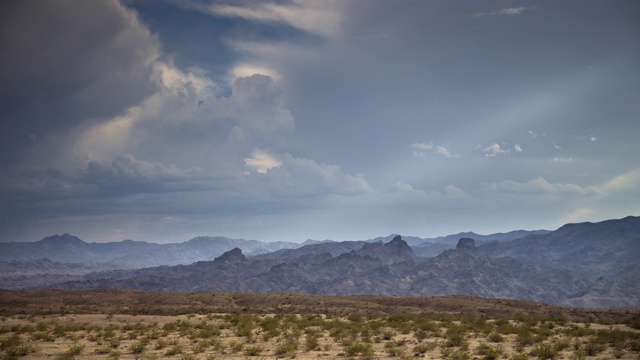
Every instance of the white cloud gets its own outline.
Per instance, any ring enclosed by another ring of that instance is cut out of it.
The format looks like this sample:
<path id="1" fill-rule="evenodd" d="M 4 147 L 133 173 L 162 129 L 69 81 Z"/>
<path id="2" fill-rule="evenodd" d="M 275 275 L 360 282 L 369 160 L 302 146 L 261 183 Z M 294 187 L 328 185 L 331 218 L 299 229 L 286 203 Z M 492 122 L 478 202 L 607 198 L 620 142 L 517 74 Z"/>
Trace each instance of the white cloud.
<path id="1" fill-rule="evenodd" d="M 303 158 L 297 158 L 289 154 L 283 154 L 280 165 L 270 169 L 264 175 L 270 192 L 282 196 L 320 196 L 332 193 L 341 194 L 358 194 L 371 192 L 372 190 L 365 178 L 361 175 L 352 176 L 344 174 L 338 165 L 319 164 L 312 160 Z"/>
<path id="2" fill-rule="evenodd" d="M 553 157 L 551 161 L 555 163 L 566 163 L 573 162 L 573 158 Z"/>
<path id="3" fill-rule="evenodd" d="M 412 186 L 408 184 L 398 181 L 392 186 L 397 190 L 402 193 L 411 194 L 419 196 L 423 196 L 426 195 L 426 192 L 422 190 L 418 189 L 416 189 Z"/>
<path id="4" fill-rule="evenodd" d="M 482 12 L 476 13 L 476 17 L 488 16 L 497 15 L 505 15 L 509 16 L 516 15 L 521 15 L 525 10 L 529 10 L 532 8 L 524 7 L 515 7 L 513 8 L 507 8 L 499 9 L 488 12 Z"/>
<path id="5" fill-rule="evenodd" d="M 500 145 L 496 143 L 495 143 L 481 150 L 484 154 L 485 152 L 485 156 L 490 157 L 494 157 L 498 155 L 506 154 L 509 151 L 502 149 Z"/>
<path id="6" fill-rule="evenodd" d="M 449 158 L 457 158 L 461 156 L 457 154 L 452 154 L 449 150 L 449 149 L 444 146 L 439 145 L 439 146 L 436 147 L 436 152 L 439 154 Z"/>
<path id="7" fill-rule="evenodd" d="M 258 173 L 264 174 L 270 169 L 278 166 L 282 163 L 264 150 L 254 150 L 249 158 L 245 158 L 245 167 Z"/>
<path id="8" fill-rule="evenodd" d="M 617 192 L 627 190 L 633 190 L 638 191 L 640 182 L 640 170 L 633 170 L 617 176 L 609 180 L 600 186 L 601 189 L 606 192 L 609 193 Z"/>
<path id="9" fill-rule="evenodd" d="M 230 73 L 231 79 L 230 83 L 232 83 L 235 79 L 243 77 L 247 77 L 251 76 L 255 74 L 265 75 L 270 77 L 276 81 L 280 81 L 280 75 L 276 71 L 265 66 L 253 65 L 245 63 L 240 63 L 233 67 Z"/>

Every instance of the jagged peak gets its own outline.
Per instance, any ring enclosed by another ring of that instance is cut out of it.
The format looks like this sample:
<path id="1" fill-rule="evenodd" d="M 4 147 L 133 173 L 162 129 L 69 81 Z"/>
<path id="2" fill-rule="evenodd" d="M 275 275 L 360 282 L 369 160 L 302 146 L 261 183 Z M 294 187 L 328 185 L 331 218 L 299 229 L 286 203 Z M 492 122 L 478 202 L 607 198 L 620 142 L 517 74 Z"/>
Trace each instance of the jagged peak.
<path id="1" fill-rule="evenodd" d="M 246 260 L 246 258 L 241 249 L 237 247 L 234 248 L 224 253 L 220 256 L 214 259 L 214 263 L 225 263 L 242 262 Z"/>

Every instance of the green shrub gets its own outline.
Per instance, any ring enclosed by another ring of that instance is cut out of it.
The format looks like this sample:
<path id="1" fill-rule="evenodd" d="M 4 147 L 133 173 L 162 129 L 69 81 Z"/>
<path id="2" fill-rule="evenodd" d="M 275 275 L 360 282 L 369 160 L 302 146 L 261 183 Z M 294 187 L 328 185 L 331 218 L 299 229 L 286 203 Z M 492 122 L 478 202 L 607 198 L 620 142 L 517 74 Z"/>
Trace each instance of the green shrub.
<path id="1" fill-rule="evenodd" d="M 476 348 L 476 352 L 477 354 L 482 356 L 484 360 L 494 360 L 500 357 L 504 352 L 502 345 L 498 345 L 494 347 L 484 344 L 482 344 Z"/>
<path id="2" fill-rule="evenodd" d="M 265 347 L 258 345 L 255 346 L 250 346 L 245 348 L 244 351 L 246 355 L 251 356 L 256 356 L 261 354 Z"/>
<path id="3" fill-rule="evenodd" d="M 70 360 L 75 358 L 75 356 L 79 355 L 83 352 L 84 348 L 84 345 L 78 344 L 74 344 L 64 353 L 60 356 L 57 358 L 60 360 Z"/>
<path id="4" fill-rule="evenodd" d="M 496 343 L 499 343 L 504 341 L 504 337 L 499 333 L 495 332 L 489 335 L 489 340 Z"/>
<path id="5" fill-rule="evenodd" d="M 557 350 L 556 350 L 549 344 L 544 343 L 546 344 L 539 344 L 530 351 L 529 354 L 542 360 L 549 359 L 554 359 L 558 354 Z"/>
<path id="6" fill-rule="evenodd" d="M 374 351 L 373 347 L 370 344 L 356 343 L 345 347 L 345 354 L 350 357 L 360 356 L 365 357 L 369 357 L 373 355 Z"/>

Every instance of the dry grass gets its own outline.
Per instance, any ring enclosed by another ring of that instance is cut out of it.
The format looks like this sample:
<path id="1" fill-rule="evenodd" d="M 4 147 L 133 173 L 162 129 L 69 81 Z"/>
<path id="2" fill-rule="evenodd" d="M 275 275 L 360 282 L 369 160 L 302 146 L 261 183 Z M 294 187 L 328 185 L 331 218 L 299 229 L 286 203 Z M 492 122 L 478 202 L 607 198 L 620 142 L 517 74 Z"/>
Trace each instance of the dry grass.
<path id="1" fill-rule="evenodd" d="M 581 310 L 557 308 L 528 302 L 477 299 L 465 297 L 428 298 L 404 297 L 318 297 L 302 295 L 222 294 L 180 294 L 107 291 L 103 292 L 3 292 L 0 296 L 0 358 L 59 359 L 272 359 L 280 358 L 375 359 L 398 359 L 417 358 L 461 360 L 470 359 L 496 360 L 551 359 L 590 360 L 640 359 L 640 330 L 635 328 L 638 310 Z"/>

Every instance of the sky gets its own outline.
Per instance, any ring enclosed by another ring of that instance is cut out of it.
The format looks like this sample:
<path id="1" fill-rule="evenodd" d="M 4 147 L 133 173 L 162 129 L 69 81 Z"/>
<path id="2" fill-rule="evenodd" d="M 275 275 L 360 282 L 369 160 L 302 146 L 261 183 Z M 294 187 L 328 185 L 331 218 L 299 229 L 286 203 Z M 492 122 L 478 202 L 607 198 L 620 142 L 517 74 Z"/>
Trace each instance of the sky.
<path id="1" fill-rule="evenodd" d="M 136 240 L 165 243 L 181 242 L 200 235 L 263 240 L 301 242 L 307 239 L 359 240 L 392 234 L 432 237 L 467 231 L 485 234 L 521 229 L 555 229 L 566 223 L 603 220 L 640 214 L 640 1 L 574 0 L 403 1 L 337 0 L 220 1 L 200 0 L 27 0 L 0 2 L 0 241 L 34 241 L 53 234 L 71 233 L 89 242 Z"/>

